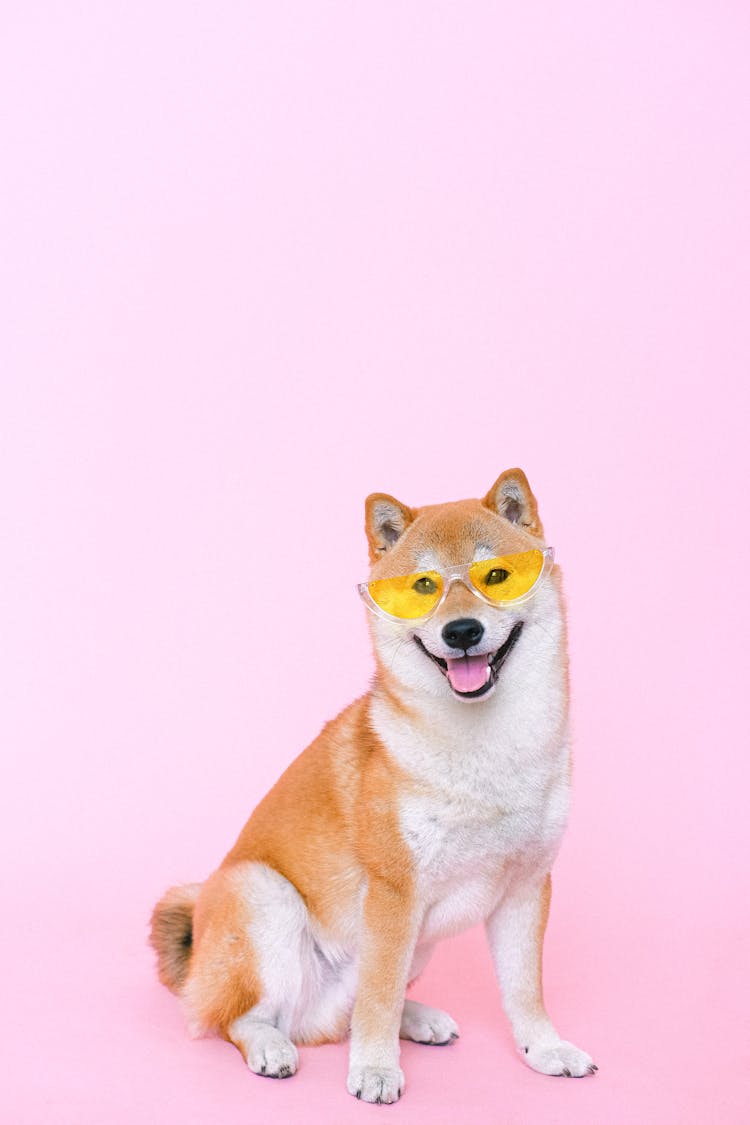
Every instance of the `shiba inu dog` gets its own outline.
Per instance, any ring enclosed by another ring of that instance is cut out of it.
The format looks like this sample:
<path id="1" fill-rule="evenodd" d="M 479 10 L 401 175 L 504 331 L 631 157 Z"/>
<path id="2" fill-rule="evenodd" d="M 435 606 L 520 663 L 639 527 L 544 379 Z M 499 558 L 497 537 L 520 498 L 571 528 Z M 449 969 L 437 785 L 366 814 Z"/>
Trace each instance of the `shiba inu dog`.
<path id="1" fill-rule="evenodd" d="M 502 474 L 484 498 L 411 509 L 388 495 L 374 494 L 366 500 L 366 528 L 372 566 L 370 579 L 358 588 L 369 609 L 376 670 L 370 692 L 344 710 L 291 765 L 257 807 L 222 865 L 204 884 L 172 888 L 153 910 L 151 938 L 162 982 L 179 995 L 194 1033 L 215 1032 L 237 1045 L 252 1072 L 276 1078 L 292 1076 L 299 1065 L 296 1046 L 351 1038 L 348 1091 L 368 1102 L 391 1103 L 404 1092 L 398 1037 L 429 1044 L 448 1044 L 459 1035 L 451 1015 L 405 998 L 406 987 L 420 974 L 438 940 L 484 921 L 507 1015 L 523 1061 L 542 1074 L 583 1077 L 597 1070 L 588 1054 L 560 1037 L 544 1008 L 541 976 L 542 946 L 550 900 L 550 871 L 567 818 L 570 778 L 566 636 L 560 581 L 526 477 L 516 468 Z"/>

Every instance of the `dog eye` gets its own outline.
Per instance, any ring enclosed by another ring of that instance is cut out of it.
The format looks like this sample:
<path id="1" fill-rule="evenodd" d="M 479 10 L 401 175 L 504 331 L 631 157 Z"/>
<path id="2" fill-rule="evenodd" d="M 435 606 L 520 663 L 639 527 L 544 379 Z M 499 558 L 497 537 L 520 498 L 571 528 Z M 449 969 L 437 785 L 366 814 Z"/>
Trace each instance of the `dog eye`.
<path id="1" fill-rule="evenodd" d="M 416 580 L 412 587 L 417 593 L 424 594 L 433 594 L 436 590 L 436 585 L 434 581 L 427 576 L 422 576 Z"/>
<path id="2" fill-rule="evenodd" d="M 485 579 L 485 584 L 489 585 L 502 583 L 507 580 L 510 576 L 509 572 L 502 568 L 494 568 L 489 571 Z"/>

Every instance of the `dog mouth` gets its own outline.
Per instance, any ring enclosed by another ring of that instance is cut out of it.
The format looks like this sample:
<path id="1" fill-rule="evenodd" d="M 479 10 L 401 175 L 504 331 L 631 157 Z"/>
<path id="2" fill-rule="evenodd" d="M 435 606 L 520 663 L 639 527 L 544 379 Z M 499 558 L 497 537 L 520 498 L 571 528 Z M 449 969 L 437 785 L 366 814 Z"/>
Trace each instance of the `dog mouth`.
<path id="1" fill-rule="evenodd" d="M 493 652 L 472 656 L 466 655 L 456 658 L 441 658 L 429 651 L 419 637 L 415 635 L 414 640 L 427 657 L 433 661 L 447 680 L 454 694 L 462 699 L 474 699 L 485 695 L 494 687 L 501 669 L 520 636 L 524 624 L 520 622 L 513 626 L 506 640 L 500 648 Z"/>

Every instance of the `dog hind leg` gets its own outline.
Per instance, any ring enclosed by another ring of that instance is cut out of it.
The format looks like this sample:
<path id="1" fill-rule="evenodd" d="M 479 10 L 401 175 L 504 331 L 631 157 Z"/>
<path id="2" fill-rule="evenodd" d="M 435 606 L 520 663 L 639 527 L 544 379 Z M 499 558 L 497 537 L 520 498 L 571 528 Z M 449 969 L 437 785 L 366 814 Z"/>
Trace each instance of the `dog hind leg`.
<path id="1" fill-rule="evenodd" d="M 455 1041 L 459 1036 L 458 1026 L 448 1013 L 428 1006 L 410 999 L 405 999 L 399 1033 L 400 1038 L 424 1044 L 446 1045 Z M 421 975 L 434 950 L 434 943 L 425 943 L 417 946 L 414 953 L 409 973 L 409 987 Z"/>
<path id="2" fill-rule="evenodd" d="M 424 1044 L 448 1045 L 460 1036 L 458 1026 L 448 1013 L 428 1006 L 407 998 L 404 1004 L 399 1034 L 401 1038 Z"/>
<path id="3" fill-rule="evenodd" d="M 233 1022 L 228 1029 L 228 1038 L 238 1047 L 251 1071 L 262 1076 L 276 1078 L 287 1078 L 295 1074 L 298 1067 L 298 1054 L 296 1048 L 289 1038 L 273 1024 L 271 1015 L 266 1004 L 262 1003 Z"/>

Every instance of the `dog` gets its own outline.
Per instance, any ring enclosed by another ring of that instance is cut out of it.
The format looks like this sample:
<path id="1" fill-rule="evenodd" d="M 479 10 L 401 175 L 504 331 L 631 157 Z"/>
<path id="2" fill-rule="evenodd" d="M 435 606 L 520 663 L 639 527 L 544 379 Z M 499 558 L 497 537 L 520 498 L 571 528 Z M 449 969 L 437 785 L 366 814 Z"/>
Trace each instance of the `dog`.
<path id="1" fill-rule="evenodd" d="M 542 1074 L 582 1077 L 597 1071 L 590 1055 L 560 1037 L 544 1008 L 541 977 L 542 947 L 551 896 L 550 872 L 568 816 L 570 773 L 566 629 L 559 571 L 545 542 L 536 502 L 523 471 L 506 470 L 482 498 L 411 509 L 387 494 L 370 495 L 364 508 L 372 574 L 358 589 L 368 608 L 376 668 L 370 691 L 347 707 L 290 766 L 256 808 L 226 859 L 206 883 L 171 888 L 153 910 L 151 935 L 161 981 L 180 996 L 193 1034 L 214 1032 L 237 1045 L 252 1072 L 280 1079 L 298 1070 L 298 1045 L 351 1039 L 347 1091 L 366 1102 L 393 1103 L 405 1090 L 398 1038 L 448 1045 L 460 1034 L 451 1015 L 404 997 L 440 939 L 484 922 L 507 1016 L 523 1061 Z"/>

